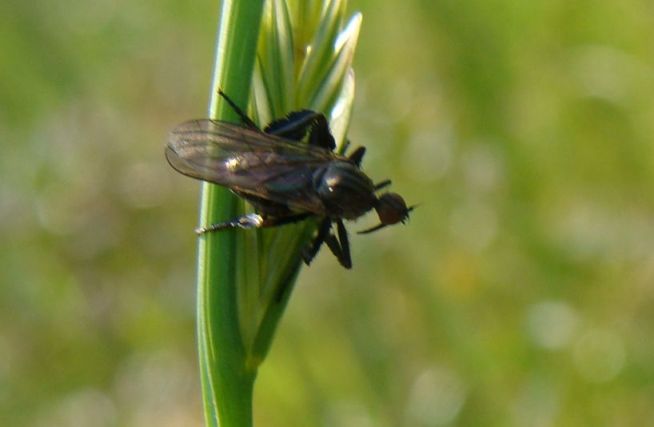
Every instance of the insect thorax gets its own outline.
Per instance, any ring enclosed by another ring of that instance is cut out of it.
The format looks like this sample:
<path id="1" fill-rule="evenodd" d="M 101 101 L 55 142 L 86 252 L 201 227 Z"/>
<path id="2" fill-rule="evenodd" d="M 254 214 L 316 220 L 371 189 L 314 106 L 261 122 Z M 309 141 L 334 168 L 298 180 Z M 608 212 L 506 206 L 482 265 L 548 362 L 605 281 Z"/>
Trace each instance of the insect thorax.
<path id="1" fill-rule="evenodd" d="M 376 200 L 373 182 L 355 165 L 349 162 L 337 160 L 332 162 L 314 176 L 314 186 L 326 209 L 326 213 L 330 216 L 351 219 L 361 216 L 372 208 Z"/>

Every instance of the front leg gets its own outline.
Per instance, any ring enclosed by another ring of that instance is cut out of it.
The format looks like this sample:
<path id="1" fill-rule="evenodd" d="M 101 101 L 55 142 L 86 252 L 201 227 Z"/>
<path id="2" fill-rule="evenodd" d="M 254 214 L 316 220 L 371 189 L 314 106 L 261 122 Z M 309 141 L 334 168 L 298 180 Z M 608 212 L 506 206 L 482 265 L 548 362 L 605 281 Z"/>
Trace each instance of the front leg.
<path id="1" fill-rule="evenodd" d="M 341 251 L 341 257 L 338 257 L 339 262 L 346 268 L 348 269 L 352 267 L 349 240 L 347 235 L 347 231 L 341 219 L 338 219 L 336 222 L 339 242 Z"/>
<path id="2" fill-rule="evenodd" d="M 337 238 L 334 234 L 330 233 L 325 237 L 325 242 L 334 255 L 342 266 L 350 270 L 351 266 L 351 260 L 344 255 L 343 249 L 340 244 Z"/>
<path id="3" fill-rule="evenodd" d="M 302 258 L 308 266 L 319 250 L 323 243 L 326 243 L 329 248 L 342 266 L 348 269 L 352 267 L 351 257 L 348 236 L 343 221 L 339 219 L 334 221 L 329 218 L 325 218 L 320 224 L 317 234 L 313 241 L 302 251 Z M 338 237 L 331 232 L 332 222 L 336 222 L 337 232 Z"/>
<path id="4" fill-rule="evenodd" d="M 331 218 L 326 218 L 322 220 L 319 226 L 317 234 L 313 241 L 302 250 L 302 257 L 305 263 L 305 264 L 309 265 L 316 255 L 325 241 L 326 236 L 329 234 L 331 226 Z"/>

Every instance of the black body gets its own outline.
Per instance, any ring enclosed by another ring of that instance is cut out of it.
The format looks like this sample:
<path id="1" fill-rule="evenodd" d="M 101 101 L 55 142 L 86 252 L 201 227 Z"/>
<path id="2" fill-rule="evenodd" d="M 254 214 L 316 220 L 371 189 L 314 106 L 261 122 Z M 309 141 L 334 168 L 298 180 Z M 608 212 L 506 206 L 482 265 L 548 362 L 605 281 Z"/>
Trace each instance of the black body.
<path id="1" fill-rule="evenodd" d="M 174 169 L 185 175 L 227 187 L 253 205 L 257 213 L 245 215 L 226 222 L 199 228 L 196 232 L 201 233 L 233 228 L 269 227 L 296 222 L 313 216 L 322 219 L 314 241 L 303 251 L 303 259 L 308 265 L 315 256 L 324 241 L 345 268 L 351 268 L 349 245 L 343 219 L 355 219 L 374 208 L 378 211 L 382 223 L 368 232 L 406 219 L 410 210 L 399 195 L 389 192 L 378 198 L 375 192 L 391 183 L 386 181 L 376 185 L 359 168 L 365 149 L 361 147 L 347 157 L 334 153 L 335 144 L 325 117 L 321 114 L 308 110 L 295 112 L 270 124 L 262 132 L 224 93 L 219 93 L 241 117 L 242 125 L 206 119 L 188 121 L 179 125 L 170 133 L 166 153 L 167 160 Z M 338 238 L 331 231 L 332 222 L 336 222 Z M 300 142 L 308 135 L 308 142 Z"/>

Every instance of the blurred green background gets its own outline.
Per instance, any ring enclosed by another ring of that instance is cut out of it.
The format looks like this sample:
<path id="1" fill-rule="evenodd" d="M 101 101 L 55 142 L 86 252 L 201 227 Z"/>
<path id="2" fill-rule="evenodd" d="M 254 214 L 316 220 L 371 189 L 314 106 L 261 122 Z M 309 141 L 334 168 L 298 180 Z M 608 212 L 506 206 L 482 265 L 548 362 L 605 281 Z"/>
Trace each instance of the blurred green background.
<path id="1" fill-rule="evenodd" d="M 349 9 L 362 11 L 364 19 L 356 61 L 357 95 L 350 138 L 369 149 L 364 167 L 374 179 L 393 178 L 393 188 L 418 206 L 407 226 L 397 226 L 369 236 L 352 236 L 354 269 L 346 272 L 326 250 L 302 273 L 270 355 L 260 371 L 255 391 L 256 426 L 654 426 L 654 165 L 654 3 L 644 0 L 535 0 L 519 2 L 504 0 L 351 0 Z M 171 171 L 162 155 L 167 131 L 181 120 L 206 116 L 218 7 L 216 1 L 6 1 L 0 5 L 0 426 L 199 426 L 203 425 L 195 347 L 194 290 L 198 184 Z M 350 226 L 351 232 L 375 223 L 374 215 Z"/>

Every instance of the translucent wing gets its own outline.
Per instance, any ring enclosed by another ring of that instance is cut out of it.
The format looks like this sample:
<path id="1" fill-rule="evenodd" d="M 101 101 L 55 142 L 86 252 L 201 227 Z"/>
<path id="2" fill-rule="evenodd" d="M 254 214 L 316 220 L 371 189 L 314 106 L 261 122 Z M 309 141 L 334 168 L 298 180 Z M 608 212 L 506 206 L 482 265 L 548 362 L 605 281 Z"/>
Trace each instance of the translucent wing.
<path id="1" fill-rule="evenodd" d="M 245 194 L 284 205 L 293 210 L 313 212 L 319 214 L 324 213 L 324 206 L 313 190 L 313 180 L 314 172 L 328 163 L 341 157 L 325 149 L 284 139 L 231 123 L 206 119 L 185 122 L 178 126 L 170 133 L 166 150 L 166 157 L 171 166 L 182 174 L 198 179 L 211 182 Z"/>

